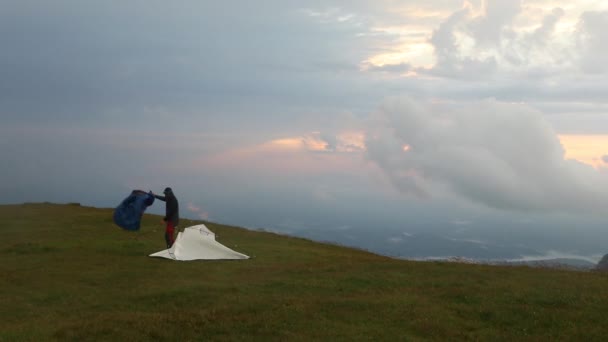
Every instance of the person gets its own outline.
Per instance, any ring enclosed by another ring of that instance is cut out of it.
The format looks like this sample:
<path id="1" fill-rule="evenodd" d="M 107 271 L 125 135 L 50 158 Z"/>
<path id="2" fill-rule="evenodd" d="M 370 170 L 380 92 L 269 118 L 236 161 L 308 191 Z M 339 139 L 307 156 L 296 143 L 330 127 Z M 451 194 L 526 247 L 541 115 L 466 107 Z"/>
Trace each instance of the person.
<path id="1" fill-rule="evenodd" d="M 167 187 L 163 192 L 164 196 L 154 194 L 154 197 L 166 203 L 166 213 L 163 219 L 164 223 L 166 224 L 165 237 L 167 248 L 169 248 L 173 245 L 174 241 L 174 235 L 175 231 L 178 227 L 179 221 L 179 208 L 178 201 L 170 187 Z"/>

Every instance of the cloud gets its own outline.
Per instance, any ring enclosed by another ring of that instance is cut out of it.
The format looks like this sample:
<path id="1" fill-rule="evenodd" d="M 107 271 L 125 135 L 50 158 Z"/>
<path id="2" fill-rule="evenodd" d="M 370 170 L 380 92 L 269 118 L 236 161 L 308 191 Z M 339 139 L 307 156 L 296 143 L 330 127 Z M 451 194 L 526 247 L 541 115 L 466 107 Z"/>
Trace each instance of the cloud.
<path id="1" fill-rule="evenodd" d="M 509 259 L 506 261 L 514 262 L 518 262 L 539 261 L 555 259 L 569 259 L 586 261 L 590 263 L 597 263 L 601 259 L 601 255 L 590 255 L 588 256 L 570 252 L 564 252 L 558 251 L 550 250 L 546 251 L 544 255 L 525 255 L 515 259 Z"/>
<path id="2" fill-rule="evenodd" d="M 418 68 L 417 72 L 446 77 L 474 79 L 493 74 L 498 70 L 498 63 L 495 51 L 495 47 L 500 44 L 503 26 L 511 20 L 504 16 L 507 12 L 500 15 L 501 11 L 494 10 L 494 6 L 485 6 L 485 12 L 479 15 L 475 15 L 472 5 L 466 3 L 463 8 L 453 13 L 434 30 L 429 41 L 435 50 L 436 64 L 431 68 Z"/>
<path id="3" fill-rule="evenodd" d="M 557 7 L 552 9 L 551 13 L 547 15 L 543 18 L 542 24 L 538 29 L 534 30 L 530 37 L 534 42 L 539 45 L 543 45 L 547 43 L 551 36 L 555 31 L 556 26 L 560 19 L 564 16 L 565 12 L 562 8 Z"/>
<path id="4" fill-rule="evenodd" d="M 357 19 L 348 12 L 339 11 L 333 20 L 322 24 L 301 12 L 290 2 L 270 0 L 261 5 L 239 3 L 235 12 L 235 2 L 217 3 L 189 0 L 170 4 L 156 1 L 148 6 L 142 6 L 137 2 L 87 5 L 69 0 L 57 0 L 52 5 L 29 1 L 8 1 L 0 12 L 0 38 L 3 42 L 3 52 L 0 56 L 0 70 L 5 81 L 0 86 L 1 116 L 17 121 L 87 122 L 93 126 L 113 111 L 125 113 L 120 119 L 121 124 L 150 125 L 152 117 L 133 117 L 145 107 L 164 107 L 174 120 L 164 120 L 159 126 L 169 123 L 169 129 L 183 129 L 181 123 L 203 119 L 200 128 L 216 132 L 218 126 L 249 121 L 268 128 L 281 119 L 292 125 L 297 112 L 294 107 L 316 107 L 322 101 L 343 104 L 352 91 L 359 71 L 358 64 L 365 59 L 367 50 L 361 47 L 372 38 L 361 38 L 356 35 L 365 29 L 357 27 Z"/>
<path id="5" fill-rule="evenodd" d="M 436 64 L 431 71 L 447 74 L 448 72 L 453 71 L 460 62 L 458 55 L 459 46 L 455 34 L 461 24 L 470 14 L 468 7 L 452 13 L 438 28 L 434 30 L 430 42 L 434 48 L 437 61 Z"/>
<path id="6" fill-rule="evenodd" d="M 593 168 L 575 161 L 564 159 L 564 151 L 556 134 L 540 113 L 525 105 L 499 102 L 491 99 L 462 104 L 405 98 L 393 98 L 386 101 L 371 121 L 366 140 L 367 157 L 378 165 L 401 192 L 423 197 L 456 195 L 485 206 L 508 210 L 531 211 L 557 211 L 580 212 L 600 211 L 608 196 L 607 180 Z M 402 147 L 406 145 L 411 146 L 406 152 Z"/>
<path id="7" fill-rule="evenodd" d="M 603 155 L 602 157 L 602 161 L 605 163 L 608 163 L 608 155 Z"/>
<path id="8" fill-rule="evenodd" d="M 199 207 L 194 204 L 190 202 L 187 205 L 187 209 L 191 212 L 197 214 L 198 218 L 205 220 L 208 220 L 209 218 L 209 213 L 205 211 Z"/>
<path id="9" fill-rule="evenodd" d="M 312 198 L 316 200 L 317 201 L 327 203 L 336 201 L 336 198 L 331 189 L 324 185 L 316 185 L 312 190 Z"/>
<path id="10" fill-rule="evenodd" d="M 590 11 L 582 14 L 581 18 L 578 24 L 577 37 L 578 46 L 581 51 L 581 69 L 588 73 L 604 73 L 608 71 L 608 67 L 605 63 L 608 58 L 608 51 L 602 47 L 608 45 L 608 32 L 606 29 L 606 24 L 608 21 L 608 11 L 600 12 L 594 12 Z"/>
<path id="11" fill-rule="evenodd" d="M 412 70 L 412 66 L 408 63 L 400 63 L 396 64 L 374 65 L 373 64 L 367 67 L 366 70 L 370 71 L 379 72 L 391 73 L 400 74 L 404 74 L 411 70 Z"/>
<path id="12" fill-rule="evenodd" d="M 396 244 L 403 242 L 403 238 L 401 237 L 389 237 L 387 240 L 389 243 Z"/>
<path id="13" fill-rule="evenodd" d="M 475 40 L 476 44 L 483 46 L 499 46 L 503 38 L 509 31 L 514 19 L 521 11 L 521 0 L 494 0 L 492 1 L 486 0 L 482 2 L 483 10 L 483 15 L 477 16 L 468 23 L 468 28 Z"/>
<path id="14" fill-rule="evenodd" d="M 582 13 L 578 19 L 573 20 L 572 15 L 577 12 L 577 7 L 567 6 L 567 10 L 560 7 L 548 8 L 533 3 L 523 6 L 521 1 L 504 0 L 484 1 L 478 8 L 466 1 L 464 6 L 450 15 L 433 30 L 429 43 L 434 47 L 436 62 L 433 67 L 417 68 L 418 73 L 425 73 L 437 76 L 469 80 L 489 78 L 498 73 L 519 73 L 523 76 L 544 79 L 550 79 L 556 75 L 572 73 L 578 69 L 590 73 L 602 73 L 608 70 L 605 61 L 608 55 L 601 47 L 608 44 L 608 35 L 605 29 L 605 24 L 608 20 L 608 12 L 590 11 Z"/>
<path id="15" fill-rule="evenodd" d="M 453 225 L 460 226 L 466 226 L 471 225 L 472 222 L 469 220 L 457 219 L 454 219 L 449 222 Z"/>
<path id="16" fill-rule="evenodd" d="M 596 167 L 602 167 L 602 156 L 606 150 L 605 148 L 608 144 L 608 135 L 597 135 L 586 134 L 582 135 L 559 135 L 560 142 L 561 142 L 565 149 L 565 159 L 574 159 L 580 162 Z"/>
<path id="17" fill-rule="evenodd" d="M 484 241 L 478 239 L 472 238 L 454 238 L 446 236 L 442 238 L 444 238 L 451 241 L 460 242 L 466 242 L 479 245 L 487 246 L 488 243 Z"/>
<path id="18" fill-rule="evenodd" d="M 293 177 L 297 175 L 349 174 L 354 173 L 362 167 L 363 161 L 364 138 L 363 132 L 355 131 L 347 131 L 335 133 L 314 131 L 310 133 L 279 138 L 260 143 L 246 144 L 202 156 L 189 163 L 188 168 L 195 170 L 199 169 L 214 170 L 214 172 L 245 172 L 250 176 L 257 175 L 265 177 L 274 177 L 278 174 L 288 173 Z"/>

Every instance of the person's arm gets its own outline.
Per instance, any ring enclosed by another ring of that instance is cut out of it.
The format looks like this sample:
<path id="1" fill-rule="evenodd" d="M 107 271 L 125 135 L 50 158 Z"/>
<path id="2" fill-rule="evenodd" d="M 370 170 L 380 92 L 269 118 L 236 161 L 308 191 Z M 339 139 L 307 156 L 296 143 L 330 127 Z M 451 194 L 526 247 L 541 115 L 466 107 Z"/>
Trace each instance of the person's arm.
<path id="1" fill-rule="evenodd" d="M 161 200 L 161 201 L 166 202 L 166 198 L 165 196 L 161 196 L 156 194 L 153 194 L 155 198 Z"/>

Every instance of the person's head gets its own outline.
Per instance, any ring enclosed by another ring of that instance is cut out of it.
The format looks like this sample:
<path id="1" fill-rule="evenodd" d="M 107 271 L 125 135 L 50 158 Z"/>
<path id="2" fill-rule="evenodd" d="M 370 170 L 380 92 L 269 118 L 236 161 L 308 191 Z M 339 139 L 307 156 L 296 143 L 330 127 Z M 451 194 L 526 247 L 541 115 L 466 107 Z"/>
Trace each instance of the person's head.
<path id="1" fill-rule="evenodd" d="M 163 192 L 163 194 L 167 195 L 168 194 L 172 194 L 172 189 L 170 187 L 166 187 Z"/>

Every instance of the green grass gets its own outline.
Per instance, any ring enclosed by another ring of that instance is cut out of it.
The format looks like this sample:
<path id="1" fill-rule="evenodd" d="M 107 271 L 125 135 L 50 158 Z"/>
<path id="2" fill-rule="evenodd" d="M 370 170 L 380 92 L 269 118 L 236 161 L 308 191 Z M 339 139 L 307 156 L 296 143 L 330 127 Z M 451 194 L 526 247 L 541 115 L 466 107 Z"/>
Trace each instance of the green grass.
<path id="1" fill-rule="evenodd" d="M 489 340 L 493 341 L 548 340 L 601 341 L 608 335 L 608 274 L 529 268 L 395 260 L 361 251 L 268 233 L 209 223 L 208 227 L 217 233 L 220 243 L 253 257 L 249 260 L 178 262 L 146 256 L 164 247 L 163 229 L 158 216 L 146 215 L 140 233 L 126 232 L 112 224 L 112 210 L 83 207 L 77 205 L 26 204 L 0 207 L 3 226 L 0 242 L 0 341 L 98 340 L 107 341 L 285 341 L 344 341 Z M 181 227 L 196 223 L 183 221 Z"/>

